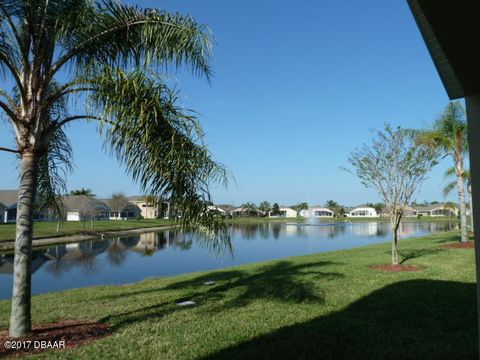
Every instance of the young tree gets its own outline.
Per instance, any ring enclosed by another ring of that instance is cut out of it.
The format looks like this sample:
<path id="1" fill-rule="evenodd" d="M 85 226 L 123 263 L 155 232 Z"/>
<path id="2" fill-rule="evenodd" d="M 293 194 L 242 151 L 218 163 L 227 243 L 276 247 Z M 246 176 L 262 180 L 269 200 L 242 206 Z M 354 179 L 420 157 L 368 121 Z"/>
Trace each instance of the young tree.
<path id="1" fill-rule="evenodd" d="M 421 186 L 431 168 L 437 163 L 437 152 L 430 147 L 414 143 L 406 132 L 399 128 L 393 129 L 388 123 L 383 131 L 378 131 L 372 143 L 352 152 L 348 159 L 353 168 L 351 172 L 357 175 L 364 186 L 374 189 L 380 196 L 390 217 L 393 235 L 391 256 L 393 265 L 398 264 L 398 232 L 402 216 L 417 189 Z"/>
<path id="2" fill-rule="evenodd" d="M 41 171 L 45 171 L 48 179 L 56 176 L 51 167 L 39 166 L 48 159 L 54 159 L 56 154 L 51 152 L 52 139 L 63 133 L 64 127 L 73 122 L 86 120 L 97 123 L 106 145 L 125 167 L 145 193 L 166 197 L 182 211 L 182 224 L 187 228 L 200 224 L 199 229 L 207 228 L 227 241 L 224 224 L 206 214 L 205 200 L 210 198 L 208 186 L 213 180 L 225 183 L 225 169 L 214 161 L 202 141 L 202 132 L 196 119 L 177 104 L 177 92 L 170 90 L 156 71 L 188 65 L 194 74 L 210 77 L 211 34 L 207 28 L 196 23 L 193 18 L 154 9 L 144 9 L 111 0 L 65 0 L 31 1 L 12 0 L 0 2 L 0 74 L 5 81 L 0 89 L 0 108 L 14 131 L 16 148 L 0 147 L 1 150 L 19 155 L 20 166 L 12 305 L 10 324 L 10 337 L 20 337 L 31 330 L 31 270 L 33 218 Z M 73 97 L 80 99 L 75 104 Z"/>
<path id="3" fill-rule="evenodd" d="M 414 137 L 417 142 L 434 148 L 441 152 L 445 157 L 449 156 L 453 161 L 455 170 L 459 205 L 460 209 L 461 237 L 462 242 L 468 241 L 464 179 L 463 174 L 465 170 L 464 165 L 464 156 L 468 150 L 467 133 L 467 123 L 465 119 L 465 111 L 460 102 L 456 101 L 448 104 L 442 113 L 429 130 L 409 130 L 410 135 Z"/>

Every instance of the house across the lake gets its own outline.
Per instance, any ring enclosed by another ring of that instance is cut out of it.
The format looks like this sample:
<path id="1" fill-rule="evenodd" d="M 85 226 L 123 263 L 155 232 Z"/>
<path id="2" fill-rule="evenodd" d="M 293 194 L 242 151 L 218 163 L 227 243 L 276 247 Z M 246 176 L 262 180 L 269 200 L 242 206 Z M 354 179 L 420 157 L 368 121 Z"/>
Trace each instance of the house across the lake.
<path id="1" fill-rule="evenodd" d="M 277 217 L 290 218 L 297 217 L 297 211 L 293 210 L 292 208 L 286 207 L 279 207 L 279 211 L 278 214 L 273 215 L 272 211 L 269 211 L 268 215 L 270 216 L 268 217 Z"/>
<path id="2" fill-rule="evenodd" d="M 66 221 L 83 221 L 93 219 L 104 220 L 109 219 L 110 207 L 103 201 L 93 198 L 95 197 L 84 195 L 67 195 L 62 197 L 62 204 Z"/>
<path id="3" fill-rule="evenodd" d="M 231 214 L 235 217 L 258 217 L 263 216 L 263 212 L 257 209 L 251 209 L 239 207 L 232 210 Z"/>
<path id="4" fill-rule="evenodd" d="M 348 212 L 344 215 L 347 217 L 353 217 L 357 218 L 368 217 L 379 217 L 379 215 L 376 210 L 372 207 L 370 207 L 365 205 L 361 205 L 353 208 L 350 208 Z"/>
<path id="5" fill-rule="evenodd" d="M 305 217 L 326 218 L 331 218 L 335 216 L 335 212 L 325 207 L 321 207 L 317 206 L 318 207 L 313 207 L 309 209 L 303 210 L 300 211 L 300 216 Z"/>
<path id="6" fill-rule="evenodd" d="M 444 216 L 449 217 L 453 217 L 458 216 L 459 212 L 458 207 L 452 204 L 447 204 L 441 203 L 443 204 L 434 204 L 426 206 L 416 206 L 415 209 L 417 211 L 417 215 L 420 216 L 443 217 Z"/>
<path id="7" fill-rule="evenodd" d="M 140 209 L 141 215 L 144 219 L 155 219 L 159 217 L 166 217 L 168 218 L 170 210 L 169 208 L 169 204 L 149 196 L 137 196 L 131 196 L 126 199 L 131 203 L 135 205 Z M 162 208 L 165 208 L 165 210 L 162 214 Z"/>
<path id="8" fill-rule="evenodd" d="M 15 223 L 17 215 L 18 190 L 0 190 L 0 223 Z M 50 220 L 49 213 L 44 211 L 36 211 L 34 215 L 34 221 L 41 221 Z"/>

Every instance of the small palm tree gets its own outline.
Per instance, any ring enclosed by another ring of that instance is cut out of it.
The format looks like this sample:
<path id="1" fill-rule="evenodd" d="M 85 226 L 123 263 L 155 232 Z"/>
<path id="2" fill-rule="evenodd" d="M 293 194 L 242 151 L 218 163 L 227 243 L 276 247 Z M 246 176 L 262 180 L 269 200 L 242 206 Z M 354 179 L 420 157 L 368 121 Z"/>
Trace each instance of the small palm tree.
<path id="1" fill-rule="evenodd" d="M 453 161 L 456 178 L 456 185 L 460 210 L 461 232 L 461 241 L 464 242 L 468 241 L 464 179 L 464 156 L 468 150 L 467 135 L 467 123 L 465 119 L 465 110 L 459 101 L 449 103 L 439 117 L 434 123 L 431 129 L 425 130 L 409 130 L 410 134 L 420 143 L 428 145 L 436 149 L 446 157 L 450 157 Z"/>
<path id="2" fill-rule="evenodd" d="M 182 211 L 182 224 L 189 227 L 199 223 L 225 239 L 225 226 L 207 214 L 205 202 L 209 199 L 208 185 L 213 181 L 225 182 L 225 169 L 214 161 L 202 141 L 202 132 L 196 119 L 177 104 L 178 93 L 169 88 L 158 74 L 158 70 L 187 65 L 194 74 L 210 77 L 211 34 L 207 28 L 196 23 L 193 18 L 154 9 L 144 9 L 112 0 L 0 0 L 0 74 L 4 81 L 0 88 L 0 107 L 12 128 L 15 138 L 16 148 L 0 147 L 0 149 L 17 155 L 20 162 L 20 184 L 18 200 L 12 306 L 10 325 L 10 336 L 19 337 L 31 330 L 31 274 L 30 270 L 33 229 L 33 220 L 38 194 L 48 194 L 52 202 L 59 191 L 61 169 L 68 169 L 70 145 L 64 131 L 65 126 L 77 121 L 95 122 L 107 148 L 117 157 L 145 193 L 166 197 Z"/>

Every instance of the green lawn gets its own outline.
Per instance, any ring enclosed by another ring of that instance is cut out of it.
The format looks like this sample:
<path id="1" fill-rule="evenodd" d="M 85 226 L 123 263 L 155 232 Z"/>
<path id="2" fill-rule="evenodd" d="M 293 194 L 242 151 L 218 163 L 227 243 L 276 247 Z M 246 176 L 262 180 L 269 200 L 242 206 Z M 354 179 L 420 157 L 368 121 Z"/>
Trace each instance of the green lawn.
<path id="1" fill-rule="evenodd" d="M 172 220 L 157 219 L 152 220 L 145 220 L 107 221 L 95 221 L 94 225 L 94 229 L 91 229 L 91 225 L 88 220 L 85 224 L 82 222 L 65 222 L 61 224 L 60 232 L 56 232 L 57 222 L 36 222 L 34 225 L 34 238 L 55 237 L 76 234 L 87 232 L 96 232 L 122 230 L 133 229 L 138 228 L 153 227 L 172 224 Z M 0 242 L 5 241 L 14 240 L 15 236 L 15 224 L 0 224 Z"/>
<path id="2" fill-rule="evenodd" d="M 424 271 L 395 273 L 371 270 L 366 265 L 389 263 L 389 244 L 373 245 L 354 249 L 285 259 L 231 268 L 221 271 L 198 273 L 174 277 L 150 279 L 131 285 L 93 287 L 35 296 L 33 300 L 33 315 L 35 324 L 63 319 L 86 319 L 103 321 L 115 330 L 112 336 L 75 349 L 41 354 L 38 358 L 73 359 L 399 359 L 477 359 L 477 341 L 474 253 L 471 249 L 440 249 L 439 245 L 459 239 L 457 233 L 443 233 L 417 239 L 400 241 L 400 250 L 407 263 L 424 267 Z M 0 328 L 7 327 L 10 303 L 4 300 L 0 305 Z M 175 302 L 192 299 L 198 306 L 187 308 L 176 307 Z M 204 285 L 204 281 L 215 281 L 214 285 Z"/>

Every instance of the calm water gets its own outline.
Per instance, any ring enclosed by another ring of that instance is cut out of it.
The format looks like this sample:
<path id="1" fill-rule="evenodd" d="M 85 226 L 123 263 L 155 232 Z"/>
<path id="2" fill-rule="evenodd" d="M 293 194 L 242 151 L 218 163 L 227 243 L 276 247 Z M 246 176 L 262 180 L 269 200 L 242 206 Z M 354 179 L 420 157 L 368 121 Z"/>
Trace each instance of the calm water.
<path id="1" fill-rule="evenodd" d="M 232 226 L 230 231 L 235 257 L 226 254 L 221 257 L 216 256 L 192 236 L 175 230 L 102 240 L 96 240 L 45 247 L 34 251 L 32 288 L 34 294 L 100 284 L 120 284 L 129 283 L 156 276 L 165 276 L 196 271 L 215 269 L 253 262 L 348 248 L 390 240 L 390 225 L 385 222 L 368 222 L 364 223 L 345 223 L 309 225 L 277 223 L 256 224 Z M 458 228 L 457 223 L 439 222 L 410 222 L 401 225 L 401 238 L 418 236 L 433 232 L 450 231 Z M 0 255 L 0 299 L 11 297 L 13 254 Z"/>

